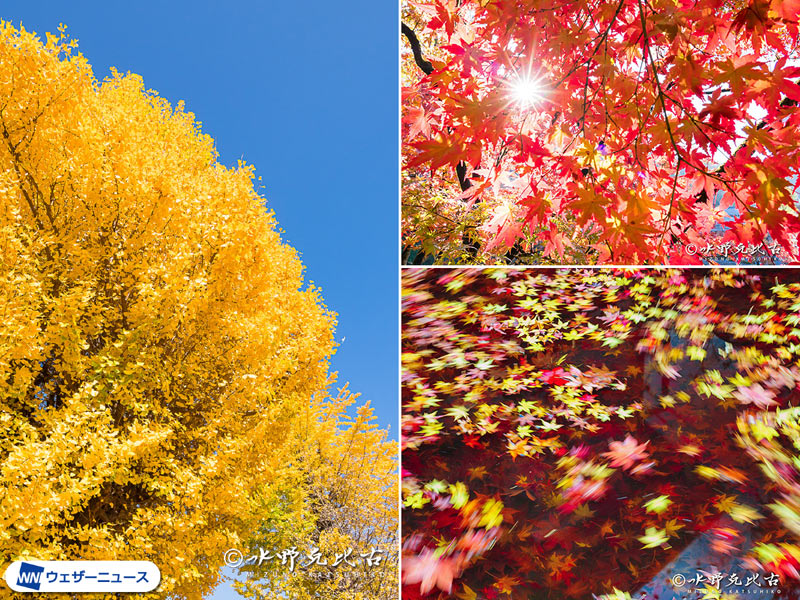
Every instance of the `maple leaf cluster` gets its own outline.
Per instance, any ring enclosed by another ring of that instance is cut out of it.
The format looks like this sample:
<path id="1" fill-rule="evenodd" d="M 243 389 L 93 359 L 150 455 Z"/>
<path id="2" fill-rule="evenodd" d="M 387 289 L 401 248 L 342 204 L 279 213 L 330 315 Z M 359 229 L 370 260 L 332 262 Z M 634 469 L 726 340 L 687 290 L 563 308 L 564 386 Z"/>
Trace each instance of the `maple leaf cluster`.
<path id="1" fill-rule="evenodd" d="M 402 386 L 403 598 L 585 598 L 593 594 L 674 597 L 677 593 L 665 571 L 689 546 L 706 548 L 699 569 L 723 572 L 734 568 L 779 576 L 783 595 L 800 592 L 800 390 L 800 273 L 794 270 L 592 269 L 462 269 L 403 270 Z"/>
<path id="2" fill-rule="evenodd" d="M 402 4 L 405 41 L 402 70 L 403 236 L 406 262 L 425 255 L 440 263 L 707 264 L 725 261 L 748 263 L 797 262 L 800 257 L 798 197 L 800 154 L 800 55 L 797 0 L 608 0 L 552 3 L 539 0 L 407 0 Z"/>

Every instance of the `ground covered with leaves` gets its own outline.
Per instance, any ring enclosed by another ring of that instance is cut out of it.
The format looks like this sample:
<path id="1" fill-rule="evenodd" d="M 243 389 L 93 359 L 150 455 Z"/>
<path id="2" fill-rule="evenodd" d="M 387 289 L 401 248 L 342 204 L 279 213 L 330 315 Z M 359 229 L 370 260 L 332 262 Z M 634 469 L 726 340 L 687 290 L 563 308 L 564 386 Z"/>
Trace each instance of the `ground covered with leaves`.
<path id="1" fill-rule="evenodd" d="M 430 269 L 403 272 L 403 598 L 462 598 L 735 598 L 757 593 L 770 598 L 800 598 L 800 368 L 800 270 L 588 269 Z"/>

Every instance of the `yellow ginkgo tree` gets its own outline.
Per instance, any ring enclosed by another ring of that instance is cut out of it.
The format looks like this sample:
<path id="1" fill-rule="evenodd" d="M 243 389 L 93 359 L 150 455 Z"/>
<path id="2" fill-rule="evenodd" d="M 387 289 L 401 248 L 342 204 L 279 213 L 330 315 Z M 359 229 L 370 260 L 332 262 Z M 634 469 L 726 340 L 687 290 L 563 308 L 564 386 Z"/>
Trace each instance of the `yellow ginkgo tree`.
<path id="1" fill-rule="evenodd" d="M 322 414 L 311 421 L 317 423 L 310 434 L 300 423 L 291 471 L 286 469 L 285 486 L 270 484 L 262 493 L 253 494 L 258 513 L 265 516 L 247 543 L 247 558 L 240 570 L 247 578 L 235 585 L 246 597 L 267 600 L 280 600 L 288 597 L 297 600 L 394 600 L 397 596 L 397 444 L 386 440 L 386 432 L 374 426 L 371 407 L 363 405 L 352 418 L 344 411 L 356 398 L 344 388 L 335 400 L 318 407 Z"/>
<path id="2" fill-rule="evenodd" d="M 0 570 L 16 559 L 152 560 L 160 567 L 162 579 L 152 598 L 202 598 L 218 583 L 225 550 L 246 544 L 268 516 L 262 500 L 294 481 L 300 493 L 326 489 L 326 480 L 300 481 L 307 471 L 296 450 L 301 439 L 320 445 L 321 464 L 350 464 L 358 453 L 335 445 L 349 434 L 341 416 L 342 398 L 326 399 L 335 315 L 326 309 L 316 288 L 304 284 L 296 251 L 281 242 L 274 218 L 253 188 L 253 168 L 241 163 L 235 170 L 219 165 L 212 138 L 203 134 L 191 114 L 146 90 L 139 76 L 116 74 L 101 83 L 64 33 L 44 40 L 4 22 L 0 24 Z M 395 491 L 365 483 L 358 502 L 384 504 Z M 381 469 L 389 468 L 383 447 L 360 450 L 365 461 L 381 454 Z M 287 506 L 287 519 L 300 519 L 307 497 Z M 381 437 L 363 414 L 360 436 Z M 335 489 L 347 484 L 342 478 L 331 478 Z M 333 424 L 325 422 L 326 410 L 333 411 Z M 368 478 L 363 471 L 339 471 Z"/>

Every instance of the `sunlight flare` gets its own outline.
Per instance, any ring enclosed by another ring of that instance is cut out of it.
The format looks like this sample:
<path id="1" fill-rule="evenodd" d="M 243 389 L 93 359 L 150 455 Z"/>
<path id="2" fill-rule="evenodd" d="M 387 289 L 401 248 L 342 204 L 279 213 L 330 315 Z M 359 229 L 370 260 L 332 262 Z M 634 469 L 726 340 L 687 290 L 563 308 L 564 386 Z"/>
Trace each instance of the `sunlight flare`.
<path id="1" fill-rule="evenodd" d="M 547 93 L 547 88 L 542 79 L 537 77 L 521 76 L 510 84 L 510 95 L 516 105 L 523 109 L 530 109 L 539 105 L 546 99 Z"/>

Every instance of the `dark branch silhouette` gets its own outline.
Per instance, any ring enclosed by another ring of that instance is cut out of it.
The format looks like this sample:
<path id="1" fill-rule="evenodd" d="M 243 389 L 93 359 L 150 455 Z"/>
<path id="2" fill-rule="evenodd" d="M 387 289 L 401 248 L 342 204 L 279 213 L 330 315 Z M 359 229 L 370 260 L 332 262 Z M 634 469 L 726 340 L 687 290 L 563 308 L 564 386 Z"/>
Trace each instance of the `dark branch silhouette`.
<path id="1" fill-rule="evenodd" d="M 411 46 L 415 62 L 420 69 L 429 76 L 433 71 L 433 65 L 422 56 L 421 45 L 414 31 L 404 23 L 401 23 L 401 31 L 408 41 Z"/>

